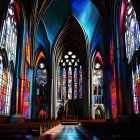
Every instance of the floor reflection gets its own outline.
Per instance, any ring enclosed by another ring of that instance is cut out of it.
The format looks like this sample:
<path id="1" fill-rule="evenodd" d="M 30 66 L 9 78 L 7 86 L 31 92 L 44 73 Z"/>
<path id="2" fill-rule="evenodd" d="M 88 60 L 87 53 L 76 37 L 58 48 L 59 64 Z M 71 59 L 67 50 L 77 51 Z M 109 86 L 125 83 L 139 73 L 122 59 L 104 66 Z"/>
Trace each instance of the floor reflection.
<path id="1" fill-rule="evenodd" d="M 96 139 L 98 138 L 92 135 L 87 131 L 85 129 L 78 125 L 62 125 L 60 126 L 59 126 L 50 131 L 45 133 L 39 140 L 98 140 L 100 139 Z"/>

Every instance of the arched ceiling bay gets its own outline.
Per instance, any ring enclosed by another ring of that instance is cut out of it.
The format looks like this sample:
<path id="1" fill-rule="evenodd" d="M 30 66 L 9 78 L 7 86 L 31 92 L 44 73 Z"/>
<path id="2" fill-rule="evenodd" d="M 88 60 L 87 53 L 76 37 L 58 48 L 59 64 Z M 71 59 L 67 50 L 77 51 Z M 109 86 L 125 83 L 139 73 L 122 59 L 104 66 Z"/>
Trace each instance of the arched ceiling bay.
<path id="1" fill-rule="evenodd" d="M 36 43 L 35 50 L 36 52 L 41 45 L 44 49 L 45 50 L 47 50 L 47 47 L 49 47 L 49 43 L 48 36 L 46 31 L 46 27 L 42 19 L 39 23 L 39 24 L 36 37 Z"/>
<path id="2" fill-rule="evenodd" d="M 59 32 L 60 32 L 61 28 L 62 27 L 64 23 L 66 18 L 70 12 L 71 10 L 71 0 L 54 0 L 51 4 L 49 8 L 47 10 L 43 17 L 43 19 L 45 23 L 47 30 L 49 39 L 51 46 L 53 45 Z"/>
<path id="3" fill-rule="evenodd" d="M 88 37 L 89 43 L 93 48 L 97 46 L 102 39 L 103 42 L 103 34 L 104 28 L 102 20 L 102 17 L 96 6 L 94 4 L 92 0 L 54 0 L 50 5 L 43 16 L 42 19 L 44 21 L 48 35 L 48 38 L 50 42 L 50 44 L 51 48 L 54 44 L 58 35 L 62 28 L 66 20 L 70 13 L 73 13 L 78 20 L 81 25 L 85 31 Z"/>

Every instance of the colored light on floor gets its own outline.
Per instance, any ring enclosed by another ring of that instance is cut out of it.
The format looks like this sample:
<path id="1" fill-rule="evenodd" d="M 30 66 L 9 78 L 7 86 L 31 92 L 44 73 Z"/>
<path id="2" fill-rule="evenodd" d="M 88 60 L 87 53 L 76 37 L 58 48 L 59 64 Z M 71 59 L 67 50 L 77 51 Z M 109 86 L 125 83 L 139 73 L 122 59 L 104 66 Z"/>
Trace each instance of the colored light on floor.
<path id="1" fill-rule="evenodd" d="M 87 131 L 85 129 L 78 125 L 60 125 L 50 130 L 43 134 L 43 136 L 38 140 L 99 140 L 98 138 L 92 135 Z"/>

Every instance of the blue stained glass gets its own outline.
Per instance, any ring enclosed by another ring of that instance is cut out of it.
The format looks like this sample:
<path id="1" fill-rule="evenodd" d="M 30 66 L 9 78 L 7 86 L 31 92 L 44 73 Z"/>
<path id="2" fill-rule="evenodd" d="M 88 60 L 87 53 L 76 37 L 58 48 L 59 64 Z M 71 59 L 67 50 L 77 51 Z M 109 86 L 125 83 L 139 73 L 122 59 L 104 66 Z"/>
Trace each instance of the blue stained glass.
<path id="1" fill-rule="evenodd" d="M 61 70 L 59 65 L 58 70 L 58 80 L 57 84 L 58 82 L 57 87 L 57 99 L 61 99 L 61 80 L 60 82 L 61 76 Z"/>
<path id="2" fill-rule="evenodd" d="M 63 98 L 66 99 L 66 70 L 67 69 L 63 68 Z"/>
<path id="3" fill-rule="evenodd" d="M 70 51 L 66 52 L 68 53 L 63 56 L 65 57 L 61 59 L 60 63 L 60 67 L 61 67 L 63 72 L 61 72 L 62 76 L 60 77 L 58 77 L 58 85 L 60 80 L 59 78 L 63 78 L 62 80 L 63 84 L 62 88 L 63 90 L 62 94 L 63 96 L 62 98 L 66 100 L 70 100 L 81 99 L 83 98 L 82 83 L 82 66 L 78 65 L 80 64 L 80 61 L 78 57 L 70 50 Z M 59 74 L 59 70 L 58 68 L 58 72 Z"/>
<path id="4" fill-rule="evenodd" d="M 130 62 L 132 58 L 135 51 L 138 50 L 139 44 L 139 34 L 140 32 L 138 22 L 136 18 L 136 14 L 133 7 L 131 3 L 130 4 L 127 8 L 126 10 L 125 25 L 125 41 L 126 51 L 126 55 L 128 59 L 128 62 Z"/>
<path id="5" fill-rule="evenodd" d="M 78 75 L 77 71 L 78 73 L 77 68 L 75 68 L 74 71 L 74 99 L 77 99 L 78 97 L 78 84 L 77 79 L 78 81 L 78 77 L 77 73 Z"/>
<path id="6" fill-rule="evenodd" d="M 4 32 L 4 39 L 6 42 L 7 32 L 7 24 L 6 24 Z"/>
<path id="7" fill-rule="evenodd" d="M 38 88 L 40 86 L 45 86 L 43 85 L 47 84 L 47 72 L 46 67 L 42 68 L 42 65 L 44 65 L 44 63 L 40 63 L 39 67 L 37 71 L 36 81 L 37 83 Z M 41 68 L 40 69 L 40 67 L 41 67 Z"/>
<path id="8" fill-rule="evenodd" d="M 128 62 L 131 62 L 134 54 L 139 48 L 140 44 L 140 31 L 138 22 L 136 18 L 136 14 L 132 4 L 130 1 L 129 4 L 125 12 L 126 13 L 125 18 L 125 38 L 126 54 L 127 59 L 128 57 Z M 137 70 L 133 71 L 132 72 L 132 88 L 133 102 L 133 106 L 134 112 L 135 114 L 139 114 L 139 106 L 140 90 L 138 90 L 139 88 L 138 76 L 140 72 L 139 68 L 137 72 Z M 138 64 L 136 64 L 135 66 L 137 69 Z"/>
<path id="9" fill-rule="evenodd" d="M 69 67 L 68 72 L 68 99 L 72 99 L 72 69 L 73 68 Z"/>
<path id="10" fill-rule="evenodd" d="M 13 21 L 12 20 L 16 23 L 16 22 L 13 9 L 11 9 L 11 3 L 10 1 L 10 6 L 8 8 L 7 14 L 5 19 L 4 22 L 1 33 L 0 34 L 0 47 L 5 49 L 6 53 L 7 53 L 8 59 L 6 63 L 8 63 L 8 68 L 6 70 L 1 72 L 2 77 L 0 77 L 0 82 L 1 80 L 4 82 L 0 83 L 0 114 L 2 113 L 4 115 L 9 115 L 10 113 L 10 107 L 11 93 L 13 82 L 13 73 L 11 73 L 11 67 L 12 69 L 15 65 L 16 52 L 17 42 L 17 34 L 13 32 L 15 31 L 13 30 L 17 30 L 17 28 L 14 24 L 9 21 Z M 12 17 L 9 13 L 9 10 L 10 8 L 13 13 L 13 15 Z M 11 66 L 11 62 L 15 63 Z M 14 38 L 12 38 L 13 34 L 15 35 Z"/>
<path id="11" fill-rule="evenodd" d="M 83 97 L 82 92 L 82 66 L 80 66 L 79 71 L 79 98 L 82 98 Z"/>

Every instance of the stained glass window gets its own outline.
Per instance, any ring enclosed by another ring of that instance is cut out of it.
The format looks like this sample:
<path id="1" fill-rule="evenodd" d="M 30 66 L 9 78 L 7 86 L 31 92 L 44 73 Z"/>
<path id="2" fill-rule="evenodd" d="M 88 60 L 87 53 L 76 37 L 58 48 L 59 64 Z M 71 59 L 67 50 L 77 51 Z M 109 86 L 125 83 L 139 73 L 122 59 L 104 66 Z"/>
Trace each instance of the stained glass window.
<path id="1" fill-rule="evenodd" d="M 30 59 L 31 53 L 30 50 L 31 52 L 30 48 L 31 50 L 30 45 L 30 38 L 28 34 L 26 32 L 26 38 L 27 36 L 26 41 L 26 58 L 29 64 L 30 64 Z"/>
<path id="2" fill-rule="evenodd" d="M 24 99 L 20 99 L 24 102 L 22 103 L 23 105 L 23 114 L 26 119 L 29 119 L 30 117 L 30 81 L 28 77 L 29 65 L 28 61 L 25 61 L 24 70 L 24 79 L 21 79 L 21 88 L 20 92 L 21 90 L 21 95 L 24 95 L 20 97 Z"/>
<path id="3" fill-rule="evenodd" d="M 58 91 L 57 95 L 57 99 L 61 99 L 61 80 L 60 82 L 61 78 L 61 70 L 59 65 L 58 70 L 58 80 L 57 84 L 58 82 L 57 88 L 58 86 L 57 91 L 58 89 L 57 93 Z"/>
<path id="4" fill-rule="evenodd" d="M 68 69 L 68 99 L 72 99 L 72 68 L 70 66 Z"/>
<path id="5" fill-rule="evenodd" d="M 37 86 L 38 88 L 42 88 L 46 86 L 47 86 L 47 70 L 45 64 L 42 62 L 41 62 L 38 67 L 37 71 L 36 80 Z M 43 94 L 42 92 L 41 94 Z M 40 94 L 40 93 L 39 92 L 39 94 Z"/>
<path id="6" fill-rule="evenodd" d="M 43 106 L 47 106 L 49 100 L 47 99 L 49 99 L 48 96 L 49 98 L 48 91 L 48 77 L 47 62 L 46 58 L 43 52 L 41 50 L 36 58 L 36 75 L 35 79 L 36 85 L 36 90 L 35 88 L 36 92 L 34 94 L 34 108 L 38 108 L 42 107 L 41 108 L 40 110 L 36 110 L 36 114 L 38 114 L 38 117 L 41 119 L 45 119 L 46 117 L 47 108 L 43 108 Z"/>
<path id="7" fill-rule="evenodd" d="M 5 98 L 5 113 L 9 114 L 10 112 L 10 100 L 11 96 L 10 98 L 10 92 L 12 91 L 10 91 L 12 88 L 12 78 L 10 72 L 10 68 L 7 75 L 7 86 Z"/>
<path id="8" fill-rule="evenodd" d="M 1 112 L 4 108 L 3 109 L 3 104 L 2 99 L 3 101 L 2 97 L 3 99 L 3 93 L 4 95 L 3 90 L 3 60 L 1 52 L 0 55 L 0 110 Z"/>
<path id="9" fill-rule="evenodd" d="M 14 11 L 13 7 L 11 6 L 13 1 L 14 0 L 11 0 L 10 4 L 9 5 L 6 17 L 4 21 L 2 29 L 0 35 L 0 46 L 2 50 L 4 50 L 0 55 L 0 61 L 2 61 L 2 53 L 6 57 L 7 55 L 8 61 L 8 62 L 3 61 L 3 64 L 1 62 L 0 67 L 0 113 L 5 115 L 9 115 L 10 113 L 10 106 L 11 94 L 12 86 L 13 80 L 12 82 L 13 76 L 13 74 L 11 72 L 11 68 L 15 66 L 16 55 L 17 39 L 17 25 L 15 17 L 16 17 Z M 6 63 L 8 63 L 8 67 L 3 71 L 3 66 Z M 11 67 L 11 62 L 13 62 L 14 66 L 12 65 Z M 4 53 L 5 52 L 7 53 Z"/>
<path id="10" fill-rule="evenodd" d="M 140 68 L 139 61 L 137 60 L 131 59 L 134 58 L 135 52 L 138 51 L 140 44 L 140 31 L 138 23 L 136 16 L 136 14 L 131 2 L 129 1 L 127 2 L 130 3 L 126 5 L 128 5 L 127 7 L 125 19 L 125 41 L 126 51 L 126 55 L 128 59 L 128 62 L 134 61 L 135 65 L 133 65 L 132 70 L 132 87 L 133 103 L 134 113 L 137 114 L 139 114 L 140 108 L 140 76 Z"/>
<path id="11" fill-rule="evenodd" d="M 78 97 L 78 71 L 76 67 L 74 70 L 74 99 L 77 99 Z"/>
<path id="12" fill-rule="evenodd" d="M 2 81 L 3 79 L 2 83 L 1 96 L 1 111 L 0 109 L 1 113 L 7 114 L 10 112 L 7 112 L 7 107 L 5 103 L 7 102 L 6 99 L 6 88 L 7 80 L 7 76 L 6 72 L 3 72 L 3 77 Z M 7 95 L 8 95 L 8 94 L 7 93 Z M 10 109 L 10 108 L 9 107 L 9 109 Z"/>
<path id="13" fill-rule="evenodd" d="M 136 14 L 132 5 L 130 1 L 130 6 L 127 7 L 125 21 L 125 39 L 126 51 L 126 55 L 128 59 L 128 62 L 130 62 L 135 51 L 139 49 L 138 48 L 140 44 L 140 32 L 138 22 L 136 18 Z"/>
<path id="14" fill-rule="evenodd" d="M 101 107 L 104 111 L 104 104 L 103 100 L 104 102 L 103 96 L 104 98 L 103 83 L 103 63 L 102 58 L 99 52 L 97 52 L 93 63 L 92 76 L 92 118 L 94 119 L 98 119 L 98 117 L 96 117 L 100 114 L 98 113 L 99 111 L 98 109 Z M 97 111 L 96 109 L 97 107 Z M 104 117 L 103 115 L 102 117 Z"/>
<path id="15" fill-rule="evenodd" d="M 59 84 L 59 80 L 60 82 L 60 86 L 62 81 L 63 85 L 62 83 L 63 87 L 62 85 L 63 93 L 63 99 L 68 100 L 72 100 L 81 99 L 83 98 L 82 83 L 82 66 L 80 65 L 80 61 L 77 55 L 75 55 L 72 51 L 68 51 L 62 58 L 63 59 L 61 59 L 59 64 L 60 68 L 58 66 L 58 74 L 59 72 L 60 74 L 60 76 L 58 78 L 58 86 Z M 62 72 L 60 73 L 59 70 L 60 69 L 62 69 Z M 59 86 L 58 89 L 59 91 Z"/>
<path id="16" fill-rule="evenodd" d="M 79 98 L 82 98 L 83 97 L 82 92 L 82 66 L 80 66 L 79 71 Z"/>
<path id="17" fill-rule="evenodd" d="M 101 64 L 99 63 L 95 63 L 95 65 L 93 71 L 93 77 L 92 75 L 93 79 L 92 77 L 93 88 L 93 92 L 92 96 L 93 94 L 92 99 L 93 97 L 92 101 L 95 105 L 96 104 L 100 103 L 98 104 L 102 103 L 103 89 L 103 70 L 101 68 Z"/>
<path id="18" fill-rule="evenodd" d="M 133 96 L 133 100 L 134 112 L 135 114 L 139 114 L 139 109 L 140 95 L 140 69 L 139 67 L 139 71 L 135 72 L 135 74 L 132 70 L 132 87 L 133 91 L 132 89 Z"/>
<path id="19" fill-rule="evenodd" d="M 111 94 L 112 92 L 111 97 L 112 111 L 112 118 L 115 118 L 117 114 L 117 101 L 116 88 L 116 80 L 115 69 L 115 65 L 113 61 L 112 66 L 112 73 L 113 77 L 111 81 Z"/>
<path id="20" fill-rule="evenodd" d="M 6 21 L 5 19 L 4 24 L 1 35 L 1 41 L 0 45 L 3 49 L 4 47 L 6 51 L 8 56 L 8 60 L 13 60 L 13 61 L 15 65 L 16 52 L 17 36 L 16 22 L 14 16 L 14 12 L 12 8 L 10 7 L 9 6 L 8 12 L 6 17 Z"/>
<path id="21" fill-rule="evenodd" d="M 23 81 L 22 79 L 23 85 L 23 96 L 24 94 L 23 102 L 24 100 L 23 105 L 23 114 L 26 119 L 29 119 L 30 117 L 29 113 L 30 111 L 29 112 L 30 102 L 30 81 L 28 79 L 24 79 Z"/>
<path id="22" fill-rule="evenodd" d="M 66 70 L 67 69 L 63 68 L 63 98 L 66 99 Z"/>

